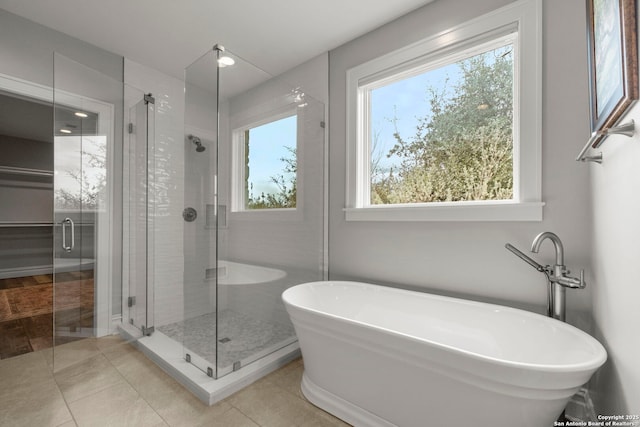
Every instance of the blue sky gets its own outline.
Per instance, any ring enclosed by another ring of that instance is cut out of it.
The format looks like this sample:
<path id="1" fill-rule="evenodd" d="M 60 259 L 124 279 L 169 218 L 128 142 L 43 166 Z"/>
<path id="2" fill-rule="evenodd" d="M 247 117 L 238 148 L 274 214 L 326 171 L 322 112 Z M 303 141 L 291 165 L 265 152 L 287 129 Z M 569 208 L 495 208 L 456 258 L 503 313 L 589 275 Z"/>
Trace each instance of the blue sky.
<path id="1" fill-rule="evenodd" d="M 253 194 L 256 198 L 262 193 L 274 193 L 278 191 L 277 186 L 271 182 L 271 177 L 275 175 L 281 175 L 286 165 L 279 159 L 290 157 L 290 153 L 285 147 L 296 148 L 297 115 L 289 117 L 250 129 L 249 172 L 249 183 L 253 185 Z"/>
<path id="2" fill-rule="evenodd" d="M 376 89 L 372 91 L 372 131 L 380 133 L 380 150 L 384 153 L 381 162 L 386 168 L 398 162 L 397 158 L 387 159 L 386 154 L 395 144 L 393 118 L 397 117 L 398 130 L 403 138 L 408 139 L 414 134 L 419 117 L 430 114 L 427 89 L 430 85 L 440 90 L 444 85 L 447 78 L 455 79 L 459 73 L 457 65 L 453 64 Z M 282 173 L 285 164 L 279 159 L 290 156 L 285 146 L 296 147 L 296 115 L 250 129 L 249 182 L 253 184 L 253 196 L 257 197 L 262 193 L 273 193 L 278 191 L 276 186 L 271 182 L 271 177 Z"/>
<path id="3" fill-rule="evenodd" d="M 388 167 L 398 162 L 397 157 L 387 158 L 386 154 L 395 145 L 396 141 L 393 135 L 395 128 L 393 122 L 394 117 L 397 118 L 396 124 L 400 136 L 405 140 L 410 139 L 415 133 L 420 118 L 427 116 L 431 113 L 427 88 L 432 87 L 439 91 L 443 88 L 448 77 L 450 87 L 459 77 L 459 69 L 457 63 L 443 67 L 372 90 L 371 95 L 372 102 L 371 115 L 371 129 L 372 135 L 379 134 L 379 143 L 377 150 L 382 153 L 381 166 Z"/>
<path id="4" fill-rule="evenodd" d="M 373 130 L 380 133 L 381 149 L 384 153 L 382 161 L 388 167 L 398 159 L 386 159 L 386 153 L 396 144 L 393 136 L 394 126 L 391 120 L 398 116 L 397 125 L 401 135 L 406 139 L 414 134 L 418 121 L 416 117 L 422 117 L 430 113 L 427 92 L 427 86 L 442 88 L 447 76 L 455 76 L 457 72 L 457 65 L 450 65 L 431 72 L 390 84 L 372 91 L 372 124 Z M 250 129 L 249 182 L 253 184 L 253 196 L 257 197 L 262 193 L 273 193 L 278 191 L 276 186 L 271 182 L 271 177 L 282 173 L 285 164 L 279 159 L 290 156 L 285 146 L 296 147 L 296 115 Z"/>
<path id="5" fill-rule="evenodd" d="M 461 77 L 459 65 L 455 63 L 371 90 L 371 127 L 372 135 L 379 134 L 379 140 L 377 150 L 380 157 L 380 166 L 387 169 L 401 161 L 396 157 L 387 158 L 387 153 L 397 143 L 393 135 L 395 130 L 393 119 L 397 117 L 396 126 L 403 140 L 410 140 L 415 133 L 420 119 L 431 114 L 428 89 L 430 86 L 441 92 L 446 86 L 450 89 Z M 270 193 L 277 192 L 277 187 L 271 182 L 271 177 L 282 173 L 285 164 L 279 160 L 290 155 L 285 146 L 296 147 L 296 117 L 293 116 L 251 129 L 249 163 L 250 169 L 249 182 L 254 184 L 253 195 L 258 197 L 261 192 Z"/>

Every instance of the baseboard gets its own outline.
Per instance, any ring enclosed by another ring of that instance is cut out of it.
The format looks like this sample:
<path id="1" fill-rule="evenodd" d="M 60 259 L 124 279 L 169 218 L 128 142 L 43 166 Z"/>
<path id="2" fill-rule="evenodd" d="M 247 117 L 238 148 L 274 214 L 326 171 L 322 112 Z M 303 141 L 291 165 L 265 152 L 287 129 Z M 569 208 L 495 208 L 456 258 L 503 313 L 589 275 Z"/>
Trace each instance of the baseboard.
<path id="1" fill-rule="evenodd" d="M 47 265 L 26 266 L 0 269 L 0 279 L 13 278 L 48 274 L 52 274 L 54 270 L 54 264 L 45 264 Z M 56 270 L 58 272 L 81 271 L 94 269 L 95 259 L 87 258 L 80 259 L 70 258 L 57 258 L 55 262 Z"/>
<path id="2" fill-rule="evenodd" d="M 51 274 L 53 271 L 53 266 L 49 264 L 49 265 L 26 266 L 22 267 L 0 269 L 0 279 L 13 278 L 29 276 Z"/>
<path id="3" fill-rule="evenodd" d="M 122 323 L 123 318 L 122 314 L 113 314 L 111 320 L 111 325 L 110 334 L 118 334 L 119 330 L 119 327 Z"/>

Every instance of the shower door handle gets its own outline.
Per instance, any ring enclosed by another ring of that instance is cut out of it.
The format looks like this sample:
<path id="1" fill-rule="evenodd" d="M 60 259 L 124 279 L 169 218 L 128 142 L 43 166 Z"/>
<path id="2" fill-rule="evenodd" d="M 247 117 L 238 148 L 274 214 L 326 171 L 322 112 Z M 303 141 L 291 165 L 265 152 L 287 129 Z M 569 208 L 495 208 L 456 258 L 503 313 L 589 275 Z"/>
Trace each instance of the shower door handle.
<path id="1" fill-rule="evenodd" d="M 67 252 L 71 252 L 74 248 L 75 242 L 75 227 L 74 223 L 71 219 L 67 217 L 62 222 L 62 249 Z M 68 223 L 71 227 L 71 241 L 70 245 L 67 245 L 66 240 L 66 226 Z"/>

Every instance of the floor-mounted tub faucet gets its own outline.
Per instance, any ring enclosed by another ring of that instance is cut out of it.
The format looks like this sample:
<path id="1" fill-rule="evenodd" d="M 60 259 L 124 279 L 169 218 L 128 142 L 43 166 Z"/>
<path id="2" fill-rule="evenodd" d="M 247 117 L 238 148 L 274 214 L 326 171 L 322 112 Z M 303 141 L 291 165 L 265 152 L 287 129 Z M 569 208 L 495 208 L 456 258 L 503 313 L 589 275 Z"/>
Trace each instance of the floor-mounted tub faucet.
<path id="1" fill-rule="evenodd" d="M 531 247 L 531 252 L 538 253 L 541 243 L 547 239 L 551 240 L 554 245 L 556 256 L 556 261 L 554 266 L 548 265 L 544 267 L 523 253 L 513 246 L 507 243 L 505 247 L 519 257 L 539 271 L 545 273 L 549 282 L 548 291 L 548 297 L 547 312 L 548 316 L 564 321 L 566 317 L 566 288 L 576 288 L 583 289 L 586 285 L 584 278 L 584 270 L 582 270 L 579 278 L 569 276 L 570 272 L 564 264 L 564 249 L 560 238 L 555 234 L 551 232 L 544 232 L 536 236 Z"/>

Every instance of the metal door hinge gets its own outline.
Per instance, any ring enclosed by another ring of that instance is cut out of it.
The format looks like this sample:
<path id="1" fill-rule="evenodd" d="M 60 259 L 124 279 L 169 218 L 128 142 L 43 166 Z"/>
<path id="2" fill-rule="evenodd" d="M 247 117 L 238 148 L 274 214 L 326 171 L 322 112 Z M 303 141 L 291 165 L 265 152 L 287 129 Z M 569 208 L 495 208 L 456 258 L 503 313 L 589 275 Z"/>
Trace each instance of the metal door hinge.
<path id="1" fill-rule="evenodd" d="M 129 134 L 133 134 L 134 132 L 134 127 L 133 123 L 129 123 L 128 126 L 128 132 Z"/>
<path id="2" fill-rule="evenodd" d="M 130 296 L 127 301 L 128 307 L 131 307 L 135 305 L 136 303 L 136 297 L 134 296 Z"/>
<path id="3" fill-rule="evenodd" d="M 154 327 L 153 326 L 148 328 L 144 326 L 142 326 L 141 329 L 144 336 L 150 336 L 152 335 L 154 331 Z"/>

